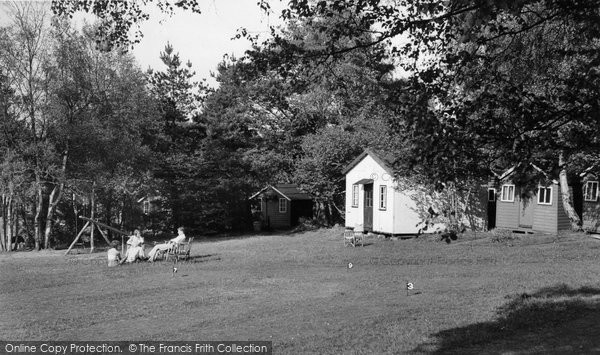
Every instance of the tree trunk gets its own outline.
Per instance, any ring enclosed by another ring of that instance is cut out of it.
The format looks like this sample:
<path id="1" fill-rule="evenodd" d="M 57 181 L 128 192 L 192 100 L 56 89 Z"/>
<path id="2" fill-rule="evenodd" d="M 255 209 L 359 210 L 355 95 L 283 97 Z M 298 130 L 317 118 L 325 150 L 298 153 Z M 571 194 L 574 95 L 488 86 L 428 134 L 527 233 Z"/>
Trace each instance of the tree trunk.
<path id="1" fill-rule="evenodd" d="M 329 215 L 328 220 L 328 224 L 329 226 L 333 226 L 335 224 L 336 220 L 334 213 L 334 209 L 333 209 L 331 200 L 329 199 L 327 203 L 328 215 Z"/>
<path id="2" fill-rule="evenodd" d="M 91 209 L 90 218 L 95 221 L 95 212 L 96 208 L 95 203 L 95 183 L 94 181 L 92 186 L 91 205 Z M 90 225 L 91 230 L 90 235 L 90 253 L 94 253 L 94 231 L 96 226 L 93 222 Z"/>
<path id="3" fill-rule="evenodd" d="M 581 220 L 574 208 L 572 202 L 572 191 L 569 191 L 569 188 L 565 163 L 564 153 L 559 153 L 559 165 L 560 171 L 559 176 L 562 199 L 563 205 L 564 210 L 570 220 L 571 226 L 572 231 L 582 231 L 582 225 Z"/>
<path id="4" fill-rule="evenodd" d="M 112 206 L 113 196 L 112 192 L 108 191 L 108 197 L 105 201 L 105 214 L 104 223 L 108 225 L 111 225 Z M 107 230 L 108 237 L 112 240 L 112 232 L 111 230 Z"/>
<path id="5" fill-rule="evenodd" d="M 9 196 L 7 200 L 6 207 L 6 219 L 4 222 L 6 226 L 6 250 L 8 251 L 12 251 L 12 242 L 14 235 L 14 233 L 13 228 L 14 228 L 12 212 L 12 196 Z"/>
<path id="6" fill-rule="evenodd" d="M 51 233 L 54 212 L 55 212 L 57 206 L 61 199 L 65 181 L 66 177 L 66 168 L 68 157 L 68 150 L 63 151 L 63 157 L 62 161 L 60 182 L 53 189 L 50 195 L 49 200 L 49 204 L 47 213 L 45 230 L 44 241 L 44 246 L 46 249 L 49 248 L 49 241 Z"/>
<path id="7" fill-rule="evenodd" d="M 6 235 L 7 235 L 5 227 L 6 216 L 5 211 L 6 210 L 5 205 L 5 195 L 3 194 L 1 199 L 0 202 L 0 250 L 5 251 L 6 249 Z"/>
<path id="8" fill-rule="evenodd" d="M 62 190 L 60 185 L 56 185 L 52 191 L 49 198 L 49 204 L 47 212 L 47 215 L 45 223 L 44 240 L 44 248 L 47 249 L 49 248 L 49 243 L 51 232 L 53 219 L 53 215 L 57 205 L 60 199 L 61 192 L 56 190 Z"/>
<path id="9" fill-rule="evenodd" d="M 35 248 L 37 251 L 41 250 L 42 243 L 41 242 L 42 237 L 41 230 L 41 214 L 43 206 L 43 195 L 42 186 L 40 181 L 39 176 L 36 176 L 36 203 L 34 219 L 34 228 Z"/>
<path id="10" fill-rule="evenodd" d="M 13 237 L 15 238 L 15 243 L 13 247 L 15 251 L 17 249 L 19 241 L 18 239 L 19 235 L 19 230 L 18 226 L 19 226 L 18 220 L 17 205 L 13 199 L 12 207 L 11 205 L 12 224 Z"/>
<path id="11" fill-rule="evenodd" d="M 72 195 L 72 205 L 73 209 L 75 226 L 75 230 L 78 231 L 78 213 L 79 211 L 77 205 L 75 192 Z"/>
<path id="12" fill-rule="evenodd" d="M 25 240 L 26 245 L 30 245 L 31 243 L 30 236 L 32 235 L 31 232 L 31 228 L 28 217 L 27 219 L 27 214 L 24 206 L 23 203 L 20 207 L 19 212 L 21 216 L 22 222 L 23 220 L 23 225 L 25 232 L 24 240 Z"/>

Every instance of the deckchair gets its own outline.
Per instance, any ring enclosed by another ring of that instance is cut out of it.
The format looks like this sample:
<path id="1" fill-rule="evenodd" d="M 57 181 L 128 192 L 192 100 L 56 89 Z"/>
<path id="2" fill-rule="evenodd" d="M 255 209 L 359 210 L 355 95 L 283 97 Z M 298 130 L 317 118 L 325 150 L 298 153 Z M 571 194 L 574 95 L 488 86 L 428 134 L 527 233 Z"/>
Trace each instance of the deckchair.
<path id="1" fill-rule="evenodd" d="M 175 244 L 175 245 L 166 252 L 165 260 L 169 260 L 169 258 L 175 258 L 176 262 L 183 259 L 186 260 L 190 257 L 191 247 L 194 237 L 189 237 L 188 241 Z"/>
<path id="2" fill-rule="evenodd" d="M 357 224 L 354 229 L 346 229 L 344 232 L 344 246 L 351 245 L 354 247 L 360 243 L 362 247 L 363 245 L 364 247 L 364 242 L 363 225 L 361 224 Z"/>

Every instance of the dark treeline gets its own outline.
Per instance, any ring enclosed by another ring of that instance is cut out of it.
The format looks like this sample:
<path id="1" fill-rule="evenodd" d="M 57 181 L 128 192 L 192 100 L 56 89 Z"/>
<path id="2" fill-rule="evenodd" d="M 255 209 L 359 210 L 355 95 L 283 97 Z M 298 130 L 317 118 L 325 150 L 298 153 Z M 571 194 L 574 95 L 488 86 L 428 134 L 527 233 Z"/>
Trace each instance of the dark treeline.
<path id="1" fill-rule="evenodd" d="M 271 43 L 256 45 L 242 58 L 228 58 L 219 65 L 215 77 L 219 85 L 215 90 L 194 81 L 193 64 L 180 59 L 176 49 L 167 44 L 160 56 L 164 66 L 148 72 L 141 71 L 130 54 L 119 50 L 98 50 L 94 26 L 85 26 L 80 32 L 36 4 L 19 4 L 12 7 L 13 24 L 2 29 L 1 40 L 7 44 L 0 49 L 2 100 L 1 142 L 2 248 L 7 250 L 19 235 L 39 249 L 51 247 L 70 241 L 83 224 L 76 216 L 85 215 L 125 230 L 140 227 L 168 233 L 181 224 L 196 232 L 243 230 L 252 225 L 248 197 L 268 183 L 298 183 L 316 197 L 316 215 L 323 224 L 337 223 L 342 219 L 344 183 L 341 169 L 368 145 L 383 146 L 392 142 L 385 126 L 394 113 L 385 102 L 396 89 L 391 75 L 394 68 L 384 50 L 378 47 L 315 63 L 290 61 L 285 72 L 281 65 L 281 50 Z M 285 36 L 299 45 L 317 47 L 324 43 L 307 21 L 298 21 L 286 27 Z M 145 200 L 152 203 L 149 213 L 143 214 Z"/>
<path id="2" fill-rule="evenodd" d="M 521 186 L 540 183 L 526 168 L 533 162 L 564 187 L 584 169 L 598 163 L 599 150 L 600 8 L 597 2 L 537 1 L 494 2 L 477 0 L 396 2 L 392 1 L 301 1 L 291 1 L 282 14 L 286 24 L 263 43 L 255 41 L 244 57 L 223 59 L 214 76 L 220 86 L 213 89 L 194 81 L 193 63 L 186 63 L 168 43 L 160 56 L 165 66 L 144 73 L 122 48 L 130 43 L 126 32 L 145 15 L 125 16 L 136 7 L 121 7 L 111 0 L 89 9 L 84 2 L 52 2 L 55 16 L 42 6 L 22 4 L 11 7 L 12 23 L 0 30 L 0 193 L 2 197 L 0 235 L 2 249 L 7 250 L 16 236 L 21 236 L 39 249 L 56 245 L 72 237 L 81 224 L 76 215 L 92 216 L 123 229 L 138 227 L 170 232 L 180 224 L 197 231 L 243 230 L 252 224 L 247 197 L 268 183 L 296 183 L 316 197 L 316 216 L 326 225 L 343 220 L 344 178 L 340 171 L 367 146 L 386 152 L 397 173 L 436 187 L 452 185 L 463 189 L 515 165 L 515 179 Z M 99 25 L 76 30 L 66 20 L 76 11 L 91 11 L 106 21 Z M 569 191 L 563 191 L 563 202 L 575 230 L 580 226 Z M 157 212 L 142 214 L 143 205 L 151 201 Z M 198 3 L 183 1 L 183 5 L 199 11 Z"/>

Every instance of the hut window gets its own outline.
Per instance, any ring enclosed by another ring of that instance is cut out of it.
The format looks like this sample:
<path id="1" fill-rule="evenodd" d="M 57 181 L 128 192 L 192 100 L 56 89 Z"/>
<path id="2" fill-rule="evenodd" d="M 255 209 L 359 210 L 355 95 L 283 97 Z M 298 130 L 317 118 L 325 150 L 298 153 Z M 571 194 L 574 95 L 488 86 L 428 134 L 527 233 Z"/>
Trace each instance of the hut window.
<path id="1" fill-rule="evenodd" d="M 552 203 L 552 188 L 550 187 L 541 187 L 541 185 L 538 189 L 538 204 L 549 205 Z"/>
<path id="2" fill-rule="evenodd" d="M 379 203 L 379 209 L 382 210 L 386 210 L 387 206 L 387 186 L 383 185 L 381 185 L 379 191 L 380 198 Z"/>
<path id="3" fill-rule="evenodd" d="M 594 201 L 592 202 L 598 201 L 598 181 L 587 181 L 585 186 L 584 197 L 585 201 Z"/>
<path id="4" fill-rule="evenodd" d="M 494 188 L 489 188 L 488 191 L 488 200 L 489 202 L 493 202 L 496 201 L 496 189 Z"/>
<path id="5" fill-rule="evenodd" d="M 287 200 L 284 198 L 280 198 L 279 201 L 279 212 L 282 213 L 286 213 L 287 211 Z"/>
<path id="6" fill-rule="evenodd" d="M 513 185 L 502 185 L 501 201 L 508 202 L 514 202 L 514 196 L 515 186 Z"/>
<path id="7" fill-rule="evenodd" d="M 262 212 L 263 208 L 262 210 L 263 198 L 261 198 L 263 197 L 259 198 L 258 202 L 258 206 L 257 210 L 258 212 Z"/>
<path id="8" fill-rule="evenodd" d="M 145 214 L 149 214 L 150 210 L 150 202 L 148 200 L 144 200 L 146 201 L 143 201 L 143 213 Z"/>
<path id="9" fill-rule="evenodd" d="M 355 183 L 352 187 L 352 207 L 358 207 L 359 201 L 359 186 L 356 184 Z"/>

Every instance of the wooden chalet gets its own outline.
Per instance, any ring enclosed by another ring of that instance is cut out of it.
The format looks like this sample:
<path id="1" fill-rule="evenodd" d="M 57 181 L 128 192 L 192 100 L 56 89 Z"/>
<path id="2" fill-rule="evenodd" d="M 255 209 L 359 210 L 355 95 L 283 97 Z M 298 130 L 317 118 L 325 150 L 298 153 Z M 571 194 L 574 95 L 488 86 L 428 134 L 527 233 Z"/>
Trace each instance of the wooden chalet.
<path id="1" fill-rule="evenodd" d="M 529 165 L 539 177 L 539 185 L 535 188 L 526 190 L 515 185 L 512 179 L 516 167 L 507 170 L 502 175 L 498 176 L 499 182 L 498 194 L 496 204 L 496 219 L 495 223 L 497 228 L 538 231 L 552 233 L 556 233 L 560 230 L 570 229 L 570 221 L 563 207 L 562 195 L 559 181 L 549 178 L 543 171 L 533 164 Z"/>
<path id="2" fill-rule="evenodd" d="M 422 220 L 419 214 L 413 195 L 414 191 L 404 191 L 399 188 L 397 182 L 394 178 L 394 173 L 388 162 L 384 160 L 381 156 L 370 149 L 367 149 L 345 168 L 343 172 L 346 178 L 345 226 L 350 229 L 361 228 L 365 231 L 390 235 L 399 235 L 406 234 L 411 235 L 419 233 Z"/>
<path id="3" fill-rule="evenodd" d="M 268 185 L 250 197 L 250 199 L 255 207 L 255 212 L 259 217 L 262 227 L 280 229 L 290 228 L 297 225 L 301 217 L 309 219 L 313 217 L 313 197 L 299 189 L 297 185 L 293 184 L 278 184 L 276 185 Z"/>

